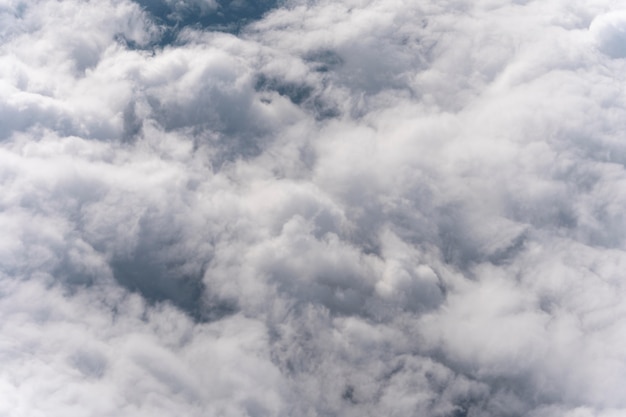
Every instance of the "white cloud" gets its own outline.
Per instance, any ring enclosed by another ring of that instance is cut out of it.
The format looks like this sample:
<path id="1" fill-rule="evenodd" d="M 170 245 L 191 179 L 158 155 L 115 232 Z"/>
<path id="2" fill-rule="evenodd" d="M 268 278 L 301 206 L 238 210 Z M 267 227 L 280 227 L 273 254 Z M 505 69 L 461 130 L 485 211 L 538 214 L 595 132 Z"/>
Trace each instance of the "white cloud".
<path id="1" fill-rule="evenodd" d="M 622 10 L 615 10 L 596 17 L 591 24 L 590 30 L 600 50 L 613 58 L 626 58 L 626 51 L 624 48 L 624 42 L 626 39 L 626 11 Z"/>
<path id="2" fill-rule="evenodd" d="M 326 1 L 284 3 L 233 35 L 192 26 L 173 31 L 152 21 L 156 9 L 121 0 L 2 2 L 0 42 L 0 303 L 0 414 L 14 416 L 59 415 L 157 415 L 282 416 L 292 415 L 607 416 L 624 414 L 624 262 L 624 135 L 626 115 L 622 10 L 609 1 L 480 2 Z M 191 10 L 228 15 L 225 2 L 167 2 L 169 14 Z"/>

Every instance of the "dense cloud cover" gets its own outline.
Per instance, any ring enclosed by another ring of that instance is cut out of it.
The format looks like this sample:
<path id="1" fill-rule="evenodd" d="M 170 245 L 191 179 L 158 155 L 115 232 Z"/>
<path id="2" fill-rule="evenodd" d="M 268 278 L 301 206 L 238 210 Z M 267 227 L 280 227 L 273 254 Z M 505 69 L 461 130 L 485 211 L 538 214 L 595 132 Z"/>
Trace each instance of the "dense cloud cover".
<path id="1" fill-rule="evenodd" d="M 157 0 L 1 0 L 0 13 L 0 416 L 469 416 L 626 416 L 626 3 L 609 0 L 448 0 L 295 0 L 275 1 Z"/>

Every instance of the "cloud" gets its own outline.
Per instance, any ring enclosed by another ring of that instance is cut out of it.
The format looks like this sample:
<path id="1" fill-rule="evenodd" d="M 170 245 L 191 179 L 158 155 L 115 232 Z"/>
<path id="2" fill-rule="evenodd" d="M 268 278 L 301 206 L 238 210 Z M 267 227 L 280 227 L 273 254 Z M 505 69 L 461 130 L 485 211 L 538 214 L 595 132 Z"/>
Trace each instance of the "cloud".
<path id="1" fill-rule="evenodd" d="M 69 299 L 57 288 L 47 288 L 32 280 L 8 287 L 4 279 L 2 313 L 7 320 L 3 323 L 3 391 L 2 412 L 8 415 L 61 415 L 87 413 L 102 415 L 146 415 L 156 412 L 172 415 L 182 412 L 188 415 L 278 415 L 286 406 L 278 394 L 285 382 L 265 351 L 264 328 L 257 323 L 239 316 L 232 317 L 211 325 L 196 325 L 186 316 L 172 307 L 164 305 L 149 309 L 138 295 L 121 294 L 117 289 L 99 286 L 98 291 L 80 292 Z"/>
<path id="2" fill-rule="evenodd" d="M 591 24 L 590 29 L 600 50 L 613 58 L 622 58 L 626 57 L 626 51 L 623 46 L 626 33 L 625 25 L 626 17 L 624 10 L 615 10 L 596 17 Z"/>
<path id="3" fill-rule="evenodd" d="M 622 11 L 609 2 L 458 1 L 413 3 L 400 1 L 216 2 L 47 1 L 5 2 L 0 6 L 0 228 L 0 334 L 0 415 L 157 415 L 274 416 L 300 415 L 565 416 L 608 416 L 624 414 L 624 265 L 625 97 Z"/>

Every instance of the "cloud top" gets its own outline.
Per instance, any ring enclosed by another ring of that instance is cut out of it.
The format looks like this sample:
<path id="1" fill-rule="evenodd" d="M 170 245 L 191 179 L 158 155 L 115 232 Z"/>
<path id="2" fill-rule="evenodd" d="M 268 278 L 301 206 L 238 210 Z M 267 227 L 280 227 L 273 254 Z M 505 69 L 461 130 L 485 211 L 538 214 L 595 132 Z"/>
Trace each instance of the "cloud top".
<path id="1" fill-rule="evenodd" d="M 626 129 L 624 14 L 610 2 L 404 1 L 171 2 L 5 1 L 0 7 L 0 228 L 0 392 L 0 415 L 377 416 L 611 416 L 624 414 L 625 353 L 624 302 L 626 163 L 623 133 Z"/>
<path id="2" fill-rule="evenodd" d="M 626 50 L 624 46 L 626 38 L 626 11 L 622 10 L 616 10 L 597 16 L 590 25 L 590 30 L 601 51 L 613 58 L 626 58 Z"/>

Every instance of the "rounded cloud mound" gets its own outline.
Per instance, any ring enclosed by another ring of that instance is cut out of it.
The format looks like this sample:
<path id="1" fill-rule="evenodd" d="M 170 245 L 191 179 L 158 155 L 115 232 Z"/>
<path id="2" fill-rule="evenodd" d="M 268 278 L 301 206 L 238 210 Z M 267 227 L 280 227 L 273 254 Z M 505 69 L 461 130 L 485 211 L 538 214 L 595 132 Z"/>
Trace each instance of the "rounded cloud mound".
<path id="1" fill-rule="evenodd" d="M 600 50 L 612 58 L 626 58 L 626 10 L 620 10 L 601 15 L 595 18 L 590 26 L 590 30 Z"/>

